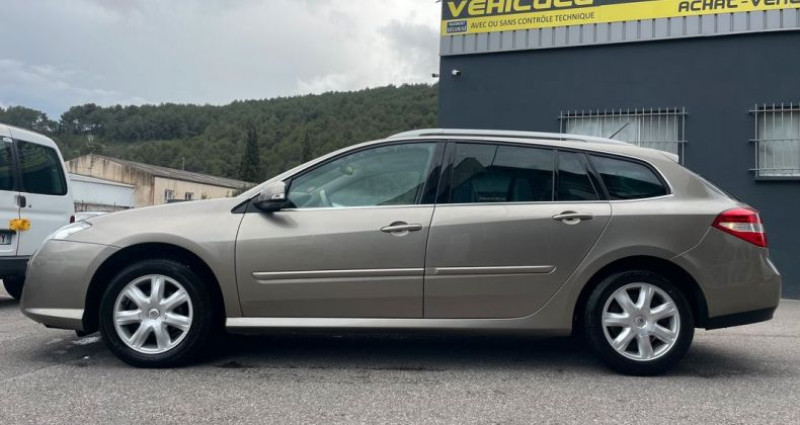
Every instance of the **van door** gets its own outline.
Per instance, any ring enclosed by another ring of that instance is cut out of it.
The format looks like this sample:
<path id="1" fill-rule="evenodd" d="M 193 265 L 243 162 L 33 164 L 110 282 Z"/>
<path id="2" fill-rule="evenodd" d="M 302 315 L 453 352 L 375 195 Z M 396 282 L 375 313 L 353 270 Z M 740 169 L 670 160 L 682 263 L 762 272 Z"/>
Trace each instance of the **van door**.
<path id="1" fill-rule="evenodd" d="M 30 256 L 37 250 L 47 236 L 60 227 L 69 223 L 70 217 L 74 212 L 74 206 L 64 170 L 63 161 L 59 152 L 53 147 L 16 139 L 15 143 L 18 160 L 19 175 L 21 179 L 20 204 L 19 218 L 30 220 L 30 229 L 19 232 L 17 256 Z"/>
<path id="2" fill-rule="evenodd" d="M 17 255 L 17 243 L 18 239 L 16 233 L 10 230 L 9 227 L 11 220 L 19 218 L 19 211 L 20 209 L 18 205 L 19 193 L 16 189 L 15 178 L 15 172 L 13 148 L 13 142 L 9 134 L 4 134 L 5 128 L 0 125 L 0 256 L 4 257 Z"/>

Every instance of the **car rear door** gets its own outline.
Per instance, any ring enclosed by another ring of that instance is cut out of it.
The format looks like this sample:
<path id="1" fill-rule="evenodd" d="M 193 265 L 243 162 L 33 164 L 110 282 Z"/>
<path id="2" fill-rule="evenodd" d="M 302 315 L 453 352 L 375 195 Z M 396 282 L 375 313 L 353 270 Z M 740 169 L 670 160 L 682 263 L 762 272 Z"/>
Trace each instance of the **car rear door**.
<path id="1" fill-rule="evenodd" d="M 407 318 L 422 318 L 424 253 L 433 211 L 443 145 L 436 142 L 415 143 L 405 142 L 375 146 L 344 154 L 287 180 L 289 207 L 272 214 L 252 209 L 244 217 L 237 237 L 236 254 L 237 278 L 243 314 L 248 317 Z"/>
<path id="2" fill-rule="evenodd" d="M 30 228 L 19 232 L 17 255 L 22 256 L 31 256 L 42 243 L 47 236 L 60 227 L 69 223 L 70 217 L 74 212 L 74 205 L 69 190 L 68 180 L 64 170 L 63 160 L 56 147 L 24 140 L 15 139 L 16 151 L 18 159 L 19 176 L 21 181 L 19 198 L 20 208 L 20 218 L 29 220 Z"/>
<path id="3" fill-rule="evenodd" d="M 589 171 L 588 163 L 582 153 L 572 152 L 557 153 L 556 149 L 519 145 L 458 142 L 448 145 L 448 165 L 443 175 L 442 189 L 432 222 L 426 258 L 425 293 L 425 318 L 500 318 L 523 317 L 533 313 L 546 303 L 577 267 L 599 237 L 609 220 L 611 211 L 609 203 L 601 198 L 599 184 Z"/>

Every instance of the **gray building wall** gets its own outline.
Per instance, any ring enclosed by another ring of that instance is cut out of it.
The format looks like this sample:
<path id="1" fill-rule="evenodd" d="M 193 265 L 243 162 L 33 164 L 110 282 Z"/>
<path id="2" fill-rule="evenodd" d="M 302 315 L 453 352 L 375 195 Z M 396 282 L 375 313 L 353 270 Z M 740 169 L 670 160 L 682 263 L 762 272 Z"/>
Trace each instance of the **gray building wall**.
<path id="1" fill-rule="evenodd" d="M 754 167 L 754 117 L 750 112 L 756 103 L 800 102 L 800 54 L 800 32 L 782 32 L 622 44 L 441 57 L 439 123 L 441 127 L 534 130 L 559 132 L 561 110 L 686 107 L 684 164 L 760 210 L 767 229 L 772 258 L 784 276 L 784 295 L 800 299 L 800 226 L 796 217 L 800 209 L 800 180 L 778 181 L 759 181 L 750 170 Z M 459 78 L 451 75 L 453 68 L 461 71 Z"/>

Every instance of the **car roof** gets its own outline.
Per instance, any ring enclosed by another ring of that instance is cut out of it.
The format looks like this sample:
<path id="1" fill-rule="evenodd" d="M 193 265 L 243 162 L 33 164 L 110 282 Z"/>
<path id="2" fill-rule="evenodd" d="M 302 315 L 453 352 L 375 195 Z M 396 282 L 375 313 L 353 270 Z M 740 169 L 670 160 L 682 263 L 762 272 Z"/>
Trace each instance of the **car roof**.
<path id="1" fill-rule="evenodd" d="M 15 139 L 42 145 L 50 147 L 58 151 L 58 147 L 54 141 L 48 137 L 32 131 L 0 123 L 0 136 L 10 137 Z"/>
<path id="2" fill-rule="evenodd" d="M 421 129 L 398 133 L 388 137 L 387 139 L 432 136 L 478 137 L 492 137 L 515 138 L 566 141 L 589 142 L 619 145 L 628 145 L 627 142 L 612 139 L 590 136 L 561 133 L 503 130 L 469 129 L 456 129 L 435 128 L 431 129 Z"/>
<path id="3" fill-rule="evenodd" d="M 624 155 L 645 159 L 668 160 L 678 163 L 679 159 L 678 155 L 654 149 L 641 147 L 622 141 L 599 137 L 571 134 L 521 131 L 461 129 L 423 129 L 399 133 L 387 137 L 384 141 L 411 139 L 439 139 L 443 137 L 454 140 L 491 141 L 532 144 L 556 147 L 564 147 L 581 150 L 590 150 L 600 152 Z"/>

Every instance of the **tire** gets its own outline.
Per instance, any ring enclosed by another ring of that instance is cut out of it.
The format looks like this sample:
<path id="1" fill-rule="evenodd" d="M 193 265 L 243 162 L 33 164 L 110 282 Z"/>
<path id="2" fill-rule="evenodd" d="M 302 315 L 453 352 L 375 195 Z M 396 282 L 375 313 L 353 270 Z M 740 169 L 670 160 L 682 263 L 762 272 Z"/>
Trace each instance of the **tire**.
<path id="1" fill-rule="evenodd" d="M 587 301 L 583 325 L 588 343 L 604 363 L 619 373 L 640 376 L 651 376 L 660 374 L 675 366 L 684 356 L 690 347 L 694 334 L 694 321 L 691 310 L 684 294 L 664 276 L 650 271 L 636 270 L 617 273 L 606 278 L 594 289 Z M 645 301 L 650 293 L 649 304 Z"/>
<path id="2" fill-rule="evenodd" d="M 24 278 L 18 277 L 6 277 L 2 279 L 3 281 L 4 287 L 7 293 L 13 298 L 18 301 L 21 299 L 24 281 Z"/>
<path id="3" fill-rule="evenodd" d="M 102 337 L 109 349 L 122 360 L 132 366 L 147 368 L 163 368 L 183 366 L 195 360 L 221 331 L 221 313 L 215 309 L 208 283 L 186 265 L 170 260 L 144 260 L 128 267 L 119 273 L 110 283 L 101 299 L 99 323 Z M 163 288 L 162 296 L 153 298 L 153 288 L 159 286 Z M 120 319 L 119 326 L 114 316 Z"/>

